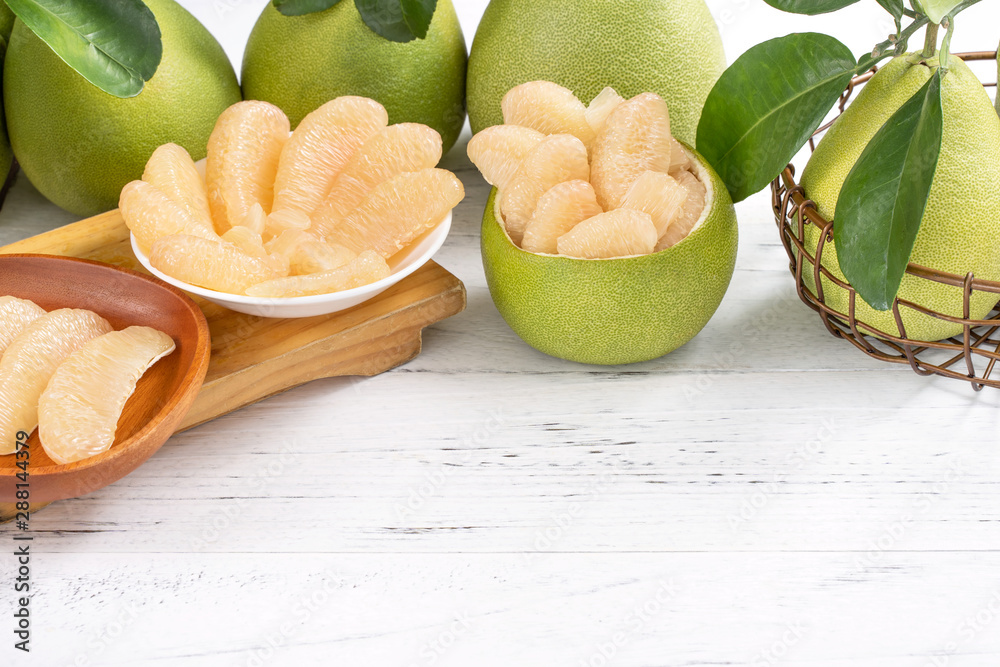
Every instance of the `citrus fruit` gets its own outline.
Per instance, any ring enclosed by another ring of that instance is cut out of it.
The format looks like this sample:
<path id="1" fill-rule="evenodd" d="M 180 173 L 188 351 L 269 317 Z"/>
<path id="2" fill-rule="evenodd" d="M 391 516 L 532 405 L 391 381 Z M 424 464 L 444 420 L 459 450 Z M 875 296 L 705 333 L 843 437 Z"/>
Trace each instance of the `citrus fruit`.
<path id="1" fill-rule="evenodd" d="M 91 215 L 114 208 L 124 184 L 141 177 L 146 161 L 155 148 L 170 141 L 187 149 L 195 160 L 204 157 L 207 140 L 219 113 L 241 98 L 235 73 L 222 47 L 196 19 L 173 0 L 147 0 L 162 32 L 163 55 L 156 73 L 137 97 L 122 100 L 101 91 L 69 67 L 40 39 L 20 21 L 15 23 L 4 65 L 3 82 L 7 124 L 14 152 L 26 176 L 45 197 L 77 215 Z"/>
<path id="2" fill-rule="evenodd" d="M 517 247 L 503 229 L 494 191 L 486 208 L 482 226 L 482 255 L 490 292 L 501 315 L 520 337 L 540 351 L 558 357 L 589 364 L 624 364 L 652 359 L 666 354 L 690 340 L 705 326 L 720 304 L 732 276 L 736 258 L 737 232 L 735 213 L 726 186 L 701 157 L 693 153 L 697 178 L 709 185 L 707 201 L 698 224 L 683 241 L 666 250 L 643 256 L 614 259 L 580 259 L 531 253 Z"/>
<path id="3" fill-rule="evenodd" d="M 209 202 L 216 227 L 222 232 L 243 221 L 253 207 L 259 205 L 266 214 L 271 211 L 274 197 L 273 188 L 281 152 L 288 139 L 290 128 L 288 119 L 280 109 L 268 103 L 256 101 L 243 101 L 228 107 L 219 117 L 210 136 L 207 147 L 206 176 Z"/>
<path id="4" fill-rule="evenodd" d="M 308 215 L 312 214 L 329 192 L 333 182 L 358 148 L 372 136 L 386 127 L 388 119 L 385 109 L 375 101 L 360 97 L 340 97 L 325 104 L 305 117 L 282 149 L 274 185 L 274 200 L 273 211 L 292 209 Z"/>
<path id="5" fill-rule="evenodd" d="M 587 108 L 570 90 L 549 81 L 531 81 L 512 88 L 504 97 L 501 104 L 504 124 L 528 127 L 546 135 L 559 134 L 569 134 L 577 137 L 588 147 L 594 139 L 595 133 L 587 119 Z"/>
<path id="6" fill-rule="evenodd" d="M 14 14 L 5 3 L 0 3 L 0 36 L 2 36 L 5 41 L 9 40 L 16 18 Z"/>
<path id="7" fill-rule="evenodd" d="M 671 247 L 684 239 L 699 220 L 706 203 L 707 187 L 689 171 L 683 171 L 675 174 L 677 183 L 685 189 L 687 196 L 684 202 L 679 216 L 668 228 L 657 244 L 656 251 Z"/>
<path id="8" fill-rule="evenodd" d="M 82 460 L 107 451 L 114 443 L 118 422 L 128 399 L 134 392 L 139 378 L 160 359 L 172 353 L 177 346 L 169 335 L 148 327 L 134 326 L 121 331 L 113 331 L 90 340 L 66 358 L 54 372 L 38 402 L 38 430 L 43 449 L 56 464 L 66 464 Z"/>
<path id="9" fill-rule="evenodd" d="M 189 154 L 184 148 L 172 143 L 161 145 L 155 150 L 147 163 L 141 179 L 152 185 L 171 200 L 182 207 L 190 217 L 208 227 L 214 228 L 206 191 L 205 183 Z"/>
<path id="10" fill-rule="evenodd" d="M 356 257 L 355 253 L 341 246 L 311 239 L 305 239 L 299 243 L 290 260 L 290 274 L 295 275 L 304 275 L 328 271 L 342 267 Z"/>
<path id="11" fill-rule="evenodd" d="M 467 152 L 470 159 L 490 184 L 502 190 L 506 188 L 510 181 L 519 169 L 524 159 L 546 136 L 529 128 L 512 125 L 497 125 L 486 129 L 471 138 L 467 147 Z"/>
<path id="12" fill-rule="evenodd" d="M 591 101 L 586 110 L 585 115 L 587 121 L 590 126 L 595 137 L 602 131 L 609 116 L 619 105 L 625 102 L 625 99 L 618 94 L 612 87 L 606 87 Z"/>
<path id="13" fill-rule="evenodd" d="M 311 225 L 311 220 L 308 215 L 300 211 L 293 209 L 280 209 L 275 211 L 266 218 L 264 237 L 269 240 L 281 235 L 284 232 L 293 230 L 302 231 L 308 230 Z"/>
<path id="14" fill-rule="evenodd" d="M 580 223 L 557 240 L 558 253 L 563 256 L 586 259 L 602 259 L 626 257 L 651 254 L 657 242 L 656 228 L 649 214 L 623 208 L 599 214 Z"/>
<path id="15" fill-rule="evenodd" d="M 362 253 L 337 269 L 308 275 L 272 280 L 255 285 L 247 290 L 247 295 L 268 298 L 282 298 L 326 294 L 363 286 L 378 281 L 390 275 L 390 269 L 384 258 L 376 252 L 368 250 Z"/>
<path id="16" fill-rule="evenodd" d="M 119 205 L 121 214 L 130 231 L 134 234 L 141 247 L 148 250 L 158 238 L 165 235 L 186 234 L 208 238 L 213 238 L 217 236 L 213 228 L 199 219 L 191 216 L 183 205 L 171 199 L 154 186 L 145 181 L 133 181 L 122 189 Z"/>
<path id="17" fill-rule="evenodd" d="M 2 95 L 0 95 L 0 182 L 5 182 L 10 176 L 13 165 L 13 152 L 10 142 L 2 106 Z M 0 3 L 0 71 L 1 71 L 15 17 L 9 8 L 5 3 Z"/>
<path id="18" fill-rule="evenodd" d="M 251 230 L 259 236 L 263 235 L 267 225 L 268 217 L 260 203 L 256 203 L 251 207 L 241 222 L 234 226 L 241 226 Z"/>
<path id="19" fill-rule="evenodd" d="M 442 157 L 442 141 L 440 135 L 428 126 L 412 123 L 404 123 L 387 127 L 366 141 L 351 158 L 334 182 L 322 205 L 312 215 L 312 232 L 317 236 L 324 237 L 355 208 L 360 205 L 371 190 L 381 182 L 400 173 L 416 171 L 436 166 Z"/>
<path id="20" fill-rule="evenodd" d="M 389 258 L 420 235 L 443 221 L 451 210 L 464 198 L 464 189 L 457 176 L 445 170 L 432 168 L 414 172 L 403 173 L 381 183 L 373 189 L 362 205 L 350 213 L 327 237 L 328 242 L 337 244 L 359 254 L 372 249 L 384 258 Z"/>
<path id="21" fill-rule="evenodd" d="M 238 225 L 233 227 L 221 236 L 222 240 L 234 245 L 247 255 L 261 257 L 266 257 L 268 254 L 264 247 L 261 235 L 249 227 Z"/>
<path id="22" fill-rule="evenodd" d="M 604 212 L 597 202 L 596 195 L 590 183 L 582 180 L 572 180 L 556 185 L 541 197 L 525 229 L 521 247 L 530 252 L 554 254 L 558 253 L 557 240 L 581 222 Z"/>
<path id="23" fill-rule="evenodd" d="M 348 95 L 370 97 L 385 106 L 391 123 L 415 122 L 430 126 L 442 134 L 445 153 L 455 143 L 465 119 L 465 79 L 467 50 L 455 10 L 450 0 L 439 0 L 426 38 L 404 43 L 391 42 L 379 36 L 364 24 L 353 1 L 340 2 L 328 9 L 302 16 L 283 16 L 268 2 L 247 41 L 242 70 L 243 91 L 246 98 L 266 100 L 279 106 L 288 114 L 294 127 L 310 112 L 329 100 Z"/>
<path id="24" fill-rule="evenodd" d="M 626 193 L 636 179 L 646 170 L 669 172 L 672 162 L 673 149 L 669 111 L 665 102 L 657 94 L 645 93 L 617 106 L 608 117 L 604 127 L 595 141 L 592 152 L 591 177 L 599 202 L 606 210 L 620 207 Z"/>
<path id="25" fill-rule="evenodd" d="M 942 82 L 943 116 L 942 146 L 925 213 L 909 260 L 915 264 L 965 277 L 970 271 L 978 278 L 1000 281 L 1000 188 L 1000 159 L 1000 120 L 983 86 L 966 64 L 953 56 Z M 894 112 L 926 83 L 939 61 L 914 55 L 897 57 L 879 71 L 823 138 L 802 175 L 801 185 L 825 218 L 832 221 L 843 183 L 867 144 Z M 897 297 L 957 318 L 963 315 L 963 289 L 905 274 Z M 900 311 L 907 338 L 934 341 L 962 334 L 963 327 L 901 306 Z M 898 332 L 892 311 L 875 311 L 858 297 L 855 311 L 857 319 L 889 334 Z M 841 313 L 848 313 L 850 293 L 823 277 L 825 303 Z M 972 298 L 970 313 L 972 319 L 985 319 L 997 301 L 997 296 L 977 291 Z M 835 244 L 828 240 L 823 249 L 823 265 L 837 278 L 846 281 L 839 267 Z M 807 225 L 805 244 L 811 250 L 817 247 L 820 234 L 814 225 Z M 808 287 L 815 289 L 810 271 L 803 272 Z"/>
<path id="26" fill-rule="evenodd" d="M 654 224 L 658 240 L 666 234 L 671 225 L 681 217 L 688 194 L 687 190 L 671 176 L 662 172 L 646 171 L 635 180 L 623 199 L 623 208 L 641 211 L 649 215 Z"/>
<path id="27" fill-rule="evenodd" d="M 704 0 L 646 0 L 639 2 L 596 0 L 495 0 L 489 4 L 480 23 L 470 52 L 467 99 L 473 132 L 502 123 L 501 99 L 515 85 L 537 80 L 549 80 L 570 89 L 580 100 L 589 101 L 609 85 L 627 98 L 649 91 L 659 94 L 670 104 L 677 138 L 693 146 L 704 101 L 726 66 L 721 37 Z"/>
<path id="28" fill-rule="evenodd" d="M 557 184 L 571 180 L 590 180 L 590 169 L 586 147 L 579 139 L 571 135 L 559 134 L 545 137 L 523 160 L 521 166 L 500 196 L 500 207 L 504 214 L 508 232 L 517 243 L 521 242 L 525 227 L 530 219 L 541 196 Z"/>
<path id="29" fill-rule="evenodd" d="M 47 312 L 31 301 L 3 295 L 0 299 L 0 358 L 9 345 L 27 326 Z"/>
<path id="30" fill-rule="evenodd" d="M 113 330 L 108 322 L 91 311 L 74 309 L 59 309 L 37 318 L 12 341 L 0 359 L 0 456 L 16 451 L 17 434 L 21 431 L 30 435 L 38 425 L 38 401 L 56 368 L 72 353 L 89 340 Z"/>
<path id="31" fill-rule="evenodd" d="M 269 259 L 246 254 L 237 247 L 218 238 L 210 239 L 181 234 L 161 237 L 153 244 L 149 259 L 151 266 L 176 279 L 212 290 L 242 295 L 249 286 L 276 277 L 275 267 Z"/>
<path id="32" fill-rule="evenodd" d="M 287 229 L 276 236 L 265 244 L 265 249 L 268 255 L 282 263 L 282 265 L 290 265 L 291 260 L 301 243 L 309 239 L 315 239 L 310 234 L 301 229 Z"/>

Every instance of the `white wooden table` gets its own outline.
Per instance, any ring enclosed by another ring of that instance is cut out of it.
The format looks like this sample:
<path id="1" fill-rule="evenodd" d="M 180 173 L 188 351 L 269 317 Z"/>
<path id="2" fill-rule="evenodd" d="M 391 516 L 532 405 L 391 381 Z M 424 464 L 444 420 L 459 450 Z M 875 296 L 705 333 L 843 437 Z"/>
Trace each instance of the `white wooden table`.
<path id="1" fill-rule="evenodd" d="M 1000 656 L 1000 390 L 975 394 L 966 386 L 874 362 L 826 333 L 817 317 L 797 300 L 765 194 L 740 205 L 740 253 L 732 286 L 716 317 L 691 344 L 656 362 L 617 368 L 586 367 L 545 357 L 521 342 L 500 319 L 486 288 L 478 252 L 479 219 L 488 192 L 459 147 L 447 158 L 469 191 L 439 261 L 466 282 L 468 311 L 427 330 L 419 358 L 378 378 L 318 381 L 175 437 L 129 478 L 85 498 L 55 504 L 33 516 L 34 634 L 30 658 L 11 650 L 13 555 L 0 555 L 0 665 L 238 666 L 285 665 L 636 667 L 733 665 L 815 667 L 996 667 Z M 22 176 L 0 216 L 0 245 L 73 220 L 43 201 Z M 6 554 L 12 529 L 0 526 Z"/>

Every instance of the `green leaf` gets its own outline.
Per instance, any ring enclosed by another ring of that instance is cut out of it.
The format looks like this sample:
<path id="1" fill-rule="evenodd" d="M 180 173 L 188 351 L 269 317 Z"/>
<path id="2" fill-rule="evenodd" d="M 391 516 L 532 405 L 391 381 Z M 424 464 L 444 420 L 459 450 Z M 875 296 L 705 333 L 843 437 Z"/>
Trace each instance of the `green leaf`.
<path id="1" fill-rule="evenodd" d="M 765 0 L 766 3 L 780 10 L 791 13 L 811 15 L 815 15 L 833 12 L 856 3 L 860 0 Z"/>
<path id="2" fill-rule="evenodd" d="M 904 9 L 903 0 L 877 0 L 878 3 L 888 12 L 892 15 L 895 22 L 897 34 L 901 31 L 902 25 L 901 21 L 904 14 Z"/>
<path id="3" fill-rule="evenodd" d="M 280 13 L 287 16 L 298 16 L 321 11 L 331 8 L 340 2 L 340 0 L 273 0 L 273 4 Z"/>
<path id="4" fill-rule="evenodd" d="M 391 41 L 403 43 L 426 37 L 438 0 L 354 0 L 363 20 L 375 33 Z"/>
<path id="5" fill-rule="evenodd" d="M 850 283 L 867 303 L 877 310 L 888 310 L 897 294 L 925 211 L 941 148 L 943 129 L 943 115 L 941 91 L 942 70 L 938 68 L 928 82 L 889 119 L 868 145 L 849 174 L 839 196 L 835 216 L 834 235 L 840 267 Z"/>
<path id="6" fill-rule="evenodd" d="M 7 4 L 17 17 L 52 49 L 58 56 L 90 82 L 110 94 L 124 98 L 138 95 L 157 69 L 162 55 L 162 45 L 159 27 L 152 13 L 141 0 L 6 0 Z"/>
<path id="7" fill-rule="evenodd" d="M 938 24 L 954 9 L 959 5 L 962 4 L 962 0 L 918 0 L 919 5 L 932 23 Z"/>
<path id="8" fill-rule="evenodd" d="M 708 97 L 698 129 L 697 148 L 715 168 L 726 183 L 735 201 L 740 201 L 766 187 L 784 168 L 819 126 L 849 83 L 858 66 L 850 50 L 836 39 L 819 33 L 801 33 L 771 40 L 750 49 L 726 70 Z"/>

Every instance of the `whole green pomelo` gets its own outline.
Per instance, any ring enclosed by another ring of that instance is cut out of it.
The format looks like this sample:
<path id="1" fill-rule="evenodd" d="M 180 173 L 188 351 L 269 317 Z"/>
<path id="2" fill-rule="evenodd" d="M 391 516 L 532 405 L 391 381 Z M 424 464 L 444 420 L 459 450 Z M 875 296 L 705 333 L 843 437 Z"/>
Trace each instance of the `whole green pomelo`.
<path id="1" fill-rule="evenodd" d="M 16 17 L 7 5 L 6 3 L 0 0 L 0 34 L 5 40 L 9 40 Z"/>
<path id="2" fill-rule="evenodd" d="M 0 189 L 10 176 L 14 156 L 6 126 L 6 121 L 2 106 L 2 94 L 0 94 Z M 8 41 L 13 24 L 14 16 L 5 3 L 0 0 L 0 71 L 2 71 L 2 64 L 5 57 Z"/>
<path id="3" fill-rule="evenodd" d="M 141 177 L 148 157 L 159 145 L 173 141 L 187 149 L 195 160 L 205 157 L 207 140 L 220 113 L 242 98 L 234 71 L 221 46 L 195 18 L 173 0 L 147 0 L 162 32 L 163 56 L 156 73 L 136 98 L 119 99 L 98 89 L 67 65 L 21 21 L 15 22 L 4 70 L 4 102 L 13 150 L 25 174 L 43 195 L 66 210 L 84 217 L 117 207 L 122 186 Z"/>
<path id="4" fill-rule="evenodd" d="M 353 1 L 345 0 L 328 9 L 301 16 L 284 16 L 268 2 L 249 37 L 242 66 L 242 85 L 245 98 L 268 101 L 284 110 L 294 127 L 309 113 L 329 100 L 346 95 L 364 96 L 380 102 L 387 110 L 390 123 L 415 122 L 430 126 L 442 135 L 444 152 L 448 151 L 457 139 L 465 120 L 465 78 L 467 55 L 465 40 L 451 0 L 439 0 L 426 37 L 402 44 L 382 38 L 365 25 Z"/>
<path id="5" fill-rule="evenodd" d="M 627 99 L 645 92 L 656 92 L 669 104 L 673 133 L 679 140 L 694 146 L 699 121 L 706 98 L 727 65 L 721 37 L 704 0 L 491 0 L 479 26 L 471 49 L 468 78 L 468 107 L 473 133 L 502 122 L 501 99 L 514 86 L 533 80 L 553 81 L 572 90 L 587 105 L 603 88 L 610 86 Z"/>
<path id="6" fill-rule="evenodd" d="M 582 363 L 604 365 L 630 364 L 658 358 L 687 343 L 704 328 L 721 303 L 733 275 L 737 251 L 738 231 L 734 207 L 726 186 L 699 154 L 691 153 L 697 157 L 697 176 L 708 187 L 704 216 L 688 236 L 675 246 L 651 255 L 616 259 L 581 259 L 530 253 L 517 247 L 504 230 L 495 207 L 495 189 L 487 204 L 482 224 L 481 247 L 487 281 L 494 303 L 510 327 L 528 344 L 549 355 Z"/>
<path id="7" fill-rule="evenodd" d="M 944 118 L 942 148 L 925 212 L 910 259 L 912 263 L 962 276 L 970 272 L 983 279 L 1000 280 L 1000 130 L 1000 120 L 981 82 L 964 62 L 952 56 L 942 84 Z M 896 57 L 876 74 L 821 141 L 803 173 L 801 183 L 807 196 L 816 202 L 821 215 L 832 220 L 843 183 L 864 149 L 885 122 L 926 83 L 939 63 L 936 59 L 925 61 L 918 55 Z M 962 317 L 963 290 L 905 274 L 897 297 L 947 315 Z M 962 333 L 962 327 L 901 306 L 900 310 L 907 338 L 933 342 Z M 855 317 L 894 336 L 898 331 L 892 311 L 875 311 L 858 297 Z M 850 293 L 824 277 L 822 281 L 826 303 L 840 312 L 848 313 Z M 997 296 L 979 292 L 972 298 L 971 317 L 984 319 L 998 301 Z M 823 265 L 840 280 L 846 281 L 838 263 L 835 243 L 828 241 L 823 250 Z M 820 234 L 816 226 L 806 226 L 806 245 L 816 249 Z M 803 272 L 809 289 L 816 289 L 810 271 Z"/>

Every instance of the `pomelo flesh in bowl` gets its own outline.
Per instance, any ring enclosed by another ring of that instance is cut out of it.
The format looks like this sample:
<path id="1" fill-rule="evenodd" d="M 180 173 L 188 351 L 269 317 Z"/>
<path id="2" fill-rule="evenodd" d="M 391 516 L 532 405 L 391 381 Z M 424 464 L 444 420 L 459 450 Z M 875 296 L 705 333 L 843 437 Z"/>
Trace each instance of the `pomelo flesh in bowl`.
<path id="1" fill-rule="evenodd" d="M 686 344 L 704 328 L 722 301 L 732 277 L 736 259 L 738 234 L 734 209 L 727 188 L 699 155 L 691 151 L 693 173 L 707 186 L 706 202 L 700 218 L 686 238 L 667 249 L 647 255 L 607 259 L 585 259 L 524 251 L 511 240 L 498 216 L 496 189 L 488 201 L 482 224 L 482 254 L 488 285 L 497 308 L 511 328 L 528 344 L 552 356 L 586 364 L 611 365 L 635 363 L 658 358 Z"/>
<path id="2" fill-rule="evenodd" d="M 1000 120 L 981 82 L 963 61 L 952 56 L 942 84 L 944 118 L 942 147 L 924 216 L 909 262 L 964 277 L 970 271 L 978 278 L 1000 281 L 1000 130 Z M 887 120 L 931 77 L 939 61 L 911 55 L 897 57 L 880 70 L 822 139 L 802 175 L 801 183 L 807 197 L 816 202 L 820 215 L 833 221 L 842 185 L 866 146 Z M 904 277 L 897 298 L 955 317 L 963 316 L 963 289 L 908 275 Z M 935 341 L 963 334 L 962 325 L 935 318 L 903 305 L 899 307 L 906 335 L 911 340 Z M 855 311 L 858 320 L 889 334 L 898 333 L 893 311 L 875 311 L 858 296 Z M 822 281 L 825 303 L 841 313 L 849 312 L 850 294 L 824 277 Z M 997 302 L 997 295 L 977 291 L 972 298 L 970 311 L 971 319 L 985 319 Z M 847 282 L 839 266 L 835 244 L 828 240 L 823 251 L 823 266 L 841 281 Z M 820 231 L 811 224 L 805 228 L 805 246 L 813 251 L 819 243 Z M 802 275 L 807 287 L 816 290 L 810 266 Z"/>

